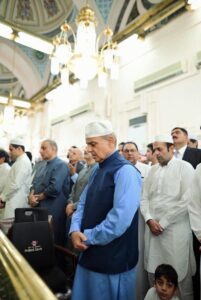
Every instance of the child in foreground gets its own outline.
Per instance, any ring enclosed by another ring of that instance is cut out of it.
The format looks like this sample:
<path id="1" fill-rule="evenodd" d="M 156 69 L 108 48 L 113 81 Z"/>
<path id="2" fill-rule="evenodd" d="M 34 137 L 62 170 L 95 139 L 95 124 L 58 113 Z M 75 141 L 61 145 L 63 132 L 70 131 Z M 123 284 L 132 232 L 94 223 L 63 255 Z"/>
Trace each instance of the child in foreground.
<path id="1" fill-rule="evenodd" d="M 148 291 L 146 296 L 144 300 L 179 300 L 175 293 L 176 293 L 178 285 L 178 277 L 177 273 L 173 267 L 169 265 L 163 264 L 157 267 L 155 271 L 155 282 L 154 287 L 153 287 Z"/>

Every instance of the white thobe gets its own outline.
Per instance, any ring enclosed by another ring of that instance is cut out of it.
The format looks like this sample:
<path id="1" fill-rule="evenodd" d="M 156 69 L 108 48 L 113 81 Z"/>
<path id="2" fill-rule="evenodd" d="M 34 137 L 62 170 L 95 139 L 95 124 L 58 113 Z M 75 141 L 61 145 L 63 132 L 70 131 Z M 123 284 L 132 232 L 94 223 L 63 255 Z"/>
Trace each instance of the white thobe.
<path id="1" fill-rule="evenodd" d="M 9 172 L 11 167 L 10 167 L 8 163 L 4 163 L 0 165 L 0 193 L 2 192 L 6 182 L 7 178 Z"/>
<path id="2" fill-rule="evenodd" d="M 186 196 L 186 192 L 193 178 L 194 170 L 190 164 L 184 161 L 176 159 L 173 157 L 166 166 L 154 165 L 151 169 L 144 183 L 143 192 L 141 202 L 141 211 L 146 223 L 150 219 L 158 221 L 164 230 L 159 236 L 152 234 L 147 224 L 145 230 L 145 269 L 150 273 L 154 273 L 157 266 L 163 263 L 172 265 L 177 270 L 179 281 L 182 281 L 186 276 L 190 265 L 190 270 L 192 270 L 192 276 L 195 271 L 195 263 L 192 245 L 192 237 L 187 207 L 189 198 Z"/>
<path id="3" fill-rule="evenodd" d="M 7 180 L 8 174 L 10 170 L 11 167 L 10 167 L 8 163 L 2 163 L 4 164 L 0 164 L 0 194 L 1 194 L 3 190 Z M 4 215 L 4 208 L 0 209 L 0 219 L 2 219 Z"/>
<path id="4" fill-rule="evenodd" d="M 147 177 L 149 171 L 151 167 L 151 166 L 148 165 L 140 162 L 138 160 L 137 163 L 135 165 L 136 168 L 140 171 L 142 178 L 146 178 L 146 175 Z"/>
<path id="5" fill-rule="evenodd" d="M 14 216 L 15 208 L 20 208 L 29 207 L 27 198 L 28 196 L 31 183 L 31 178 L 32 168 L 31 163 L 29 159 L 25 153 L 22 154 L 22 155 L 17 158 L 15 162 L 12 166 L 8 175 L 6 184 L 0 196 L 4 202 L 6 202 L 5 210 L 4 214 L 4 218 L 13 218 Z"/>
<path id="6" fill-rule="evenodd" d="M 189 204 L 189 212 L 191 227 L 197 238 L 201 243 L 201 164 L 199 164 L 196 169 L 193 180 L 192 184 L 189 190 L 191 200 Z"/>
<path id="7" fill-rule="evenodd" d="M 144 300 L 144 298 L 149 287 L 148 280 L 147 272 L 144 269 L 144 241 L 145 223 L 144 219 L 139 209 L 139 215 L 138 230 L 139 236 L 138 241 L 139 255 L 137 267 L 137 271 L 136 292 L 136 299 L 139 300 Z M 140 162 L 138 161 L 135 165 L 135 166 L 140 172 L 143 179 L 145 179 L 147 176 L 151 168 L 151 166 Z M 143 189 L 143 184 L 142 187 Z"/>

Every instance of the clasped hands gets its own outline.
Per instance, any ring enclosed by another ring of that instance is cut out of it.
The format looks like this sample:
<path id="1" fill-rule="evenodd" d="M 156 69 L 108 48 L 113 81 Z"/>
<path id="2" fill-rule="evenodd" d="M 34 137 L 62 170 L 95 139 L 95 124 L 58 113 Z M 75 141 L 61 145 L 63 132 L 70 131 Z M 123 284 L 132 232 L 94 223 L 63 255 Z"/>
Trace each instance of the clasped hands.
<path id="1" fill-rule="evenodd" d="M 147 221 L 147 225 L 148 225 L 150 230 L 152 233 L 153 234 L 157 236 L 163 233 L 164 230 L 159 223 L 160 222 L 155 221 L 157 220 L 150 219 Z"/>
<path id="2" fill-rule="evenodd" d="M 38 194 L 34 194 L 34 190 L 32 190 L 29 195 L 28 197 L 29 203 L 31 206 L 32 207 L 34 207 L 38 205 L 39 201 L 43 200 L 45 197 L 46 196 L 42 193 Z"/>
<path id="3" fill-rule="evenodd" d="M 87 239 L 87 238 L 82 232 L 76 231 L 71 233 L 71 238 L 74 248 L 82 252 L 83 251 L 85 251 L 90 246 L 88 246 L 84 243 Z"/>

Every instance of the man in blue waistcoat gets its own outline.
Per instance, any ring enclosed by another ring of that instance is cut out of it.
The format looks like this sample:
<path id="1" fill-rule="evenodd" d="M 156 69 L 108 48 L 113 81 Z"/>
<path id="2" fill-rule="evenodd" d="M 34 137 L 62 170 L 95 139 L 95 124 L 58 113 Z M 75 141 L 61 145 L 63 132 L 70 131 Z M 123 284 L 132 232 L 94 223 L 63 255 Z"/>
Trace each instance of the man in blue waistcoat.
<path id="1" fill-rule="evenodd" d="M 73 289 L 72 300 L 134 300 L 135 288 L 136 265 L 138 260 L 138 218 L 137 211 L 140 203 L 141 183 L 141 176 L 138 170 L 126 160 L 115 150 L 116 146 L 116 138 L 113 132 L 112 125 L 108 120 L 91 122 L 86 126 L 85 133 L 88 150 L 92 155 L 95 161 L 99 163 L 92 173 L 90 178 L 88 184 L 81 195 L 77 210 L 73 216 L 70 231 L 71 236 L 74 247 L 80 251 L 80 255 L 75 277 Z"/>

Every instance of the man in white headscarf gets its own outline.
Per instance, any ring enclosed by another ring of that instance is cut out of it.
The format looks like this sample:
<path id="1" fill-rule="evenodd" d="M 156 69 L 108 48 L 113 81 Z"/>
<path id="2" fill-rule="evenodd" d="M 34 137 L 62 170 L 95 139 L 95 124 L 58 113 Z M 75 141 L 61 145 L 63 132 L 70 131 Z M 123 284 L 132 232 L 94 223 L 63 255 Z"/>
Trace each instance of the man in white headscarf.
<path id="1" fill-rule="evenodd" d="M 14 139 L 10 141 L 9 148 L 11 158 L 14 162 L 10 170 L 8 175 L 6 184 L 0 196 L 0 197 L 5 204 L 4 218 L 14 218 L 14 213 L 16 208 L 22 208 L 28 206 L 28 201 L 27 196 L 28 196 L 31 183 L 31 178 L 32 168 L 31 163 L 25 152 L 25 147 L 24 142 L 20 139 Z"/>
<path id="2" fill-rule="evenodd" d="M 92 155 L 94 159 L 98 164 L 91 174 L 88 184 L 81 195 L 79 203 L 76 211 L 73 215 L 70 231 L 71 236 L 74 247 L 81 252 L 75 276 L 72 296 L 72 300 L 103 300 L 107 299 L 114 300 L 134 300 L 134 291 L 136 271 L 136 266 L 138 258 L 138 215 L 137 211 L 139 206 L 141 187 L 141 177 L 139 171 L 119 154 L 116 150 L 116 138 L 113 132 L 112 125 L 108 120 L 89 123 L 86 127 L 85 132 L 87 149 Z"/>
<path id="3" fill-rule="evenodd" d="M 153 284 L 153 277 L 156 267 L 161 264 L 168 264 L 174 267 L 178 274 L 179 290 L 182 300 L 193 300 L 192 276 L 195 270 L 195 264 L 192 243 L 192 236 L 189 221 L 188 209 L 187 208 L 189 199 L 185 194 L 192 180 L 194 173 L 193 167 L 185 161 L 176 159 L 173 154 L 174 150 L 173 142 L 171 137 L 159 136 L 152 145 L 156 153 L 159 164 L 153 166 L 150 171 L 144 183 L 141 204 L 141 211 L 146 223 L 145 234 L 145 267 L 149 276 L 150 284 Z"/>

